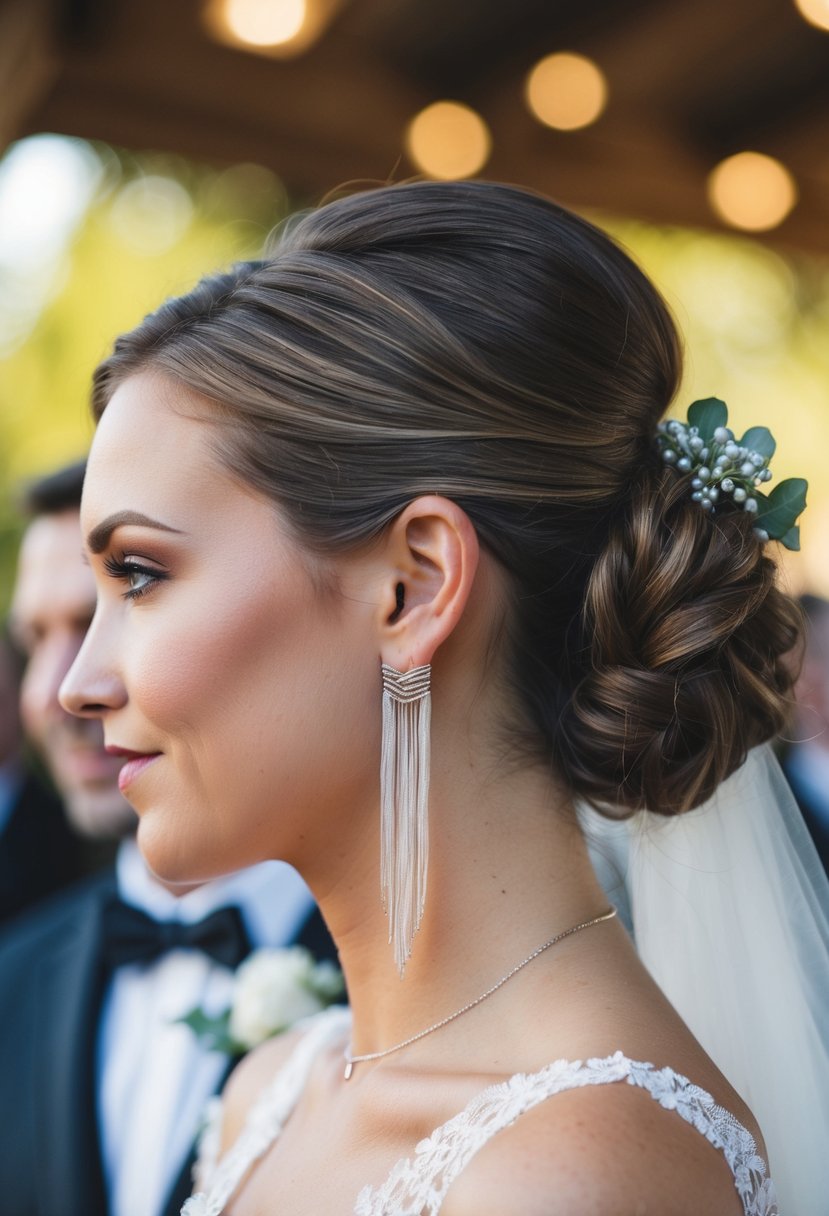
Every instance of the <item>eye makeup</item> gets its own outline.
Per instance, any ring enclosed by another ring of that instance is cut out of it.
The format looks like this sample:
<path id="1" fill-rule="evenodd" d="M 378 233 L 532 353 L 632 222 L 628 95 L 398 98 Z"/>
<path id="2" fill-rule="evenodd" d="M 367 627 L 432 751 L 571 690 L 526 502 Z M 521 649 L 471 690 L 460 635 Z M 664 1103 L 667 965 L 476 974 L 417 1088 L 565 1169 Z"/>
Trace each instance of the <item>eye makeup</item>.
<path id="1" fill-rule="evenodd" d="M 129 585 L 123 593 L 123 598 L 130 600 L 138 600 L 149 592 L 160 582 L 168 579 L 170 574 L 156 567 L 147 565 L 134 557 L 126 555 L 120 558 L 110 555 L 104 559 L 103 564 L 108 576 Z"/>

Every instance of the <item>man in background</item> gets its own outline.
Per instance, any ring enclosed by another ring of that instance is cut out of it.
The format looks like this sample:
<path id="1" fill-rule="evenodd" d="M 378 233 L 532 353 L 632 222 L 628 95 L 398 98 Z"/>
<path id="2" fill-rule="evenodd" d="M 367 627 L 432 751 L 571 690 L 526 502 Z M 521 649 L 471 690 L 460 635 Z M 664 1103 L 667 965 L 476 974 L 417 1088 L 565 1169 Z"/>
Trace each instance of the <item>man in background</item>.
<path id="1" fill-rule="evenodd" d="M 806 621 L 805 640 L 802 666 L 795 688 L 795 715 L 790 733 L 791 741 L 783 757 L 783 768 L 825 868 L 829 873 L 829 601 L 808 593 L 800 598 Z"/>
<path id="2" fill-rule="evenodd" d="M 58 801 L 33 772 L 24 757 L 19 708 L 21 657 L 6 633 L 0 630 L 0 934 L 6 923 L 25 908 L 80 876 L 80 858 L 77 838 L 70 832 Z"/>
<path id="3" fill-rule="evenodd" d="M 207 1099 L 221 1087 L 233 1063 L 222 1053 L 206 1051 L 180 1018 L 196 1007 L 215 1017 L 230 1004 L 233 970 L 252 947 L 302 943 L 318 957 L 332 957 L 333 947 L 305 884 L 289 866 L 271 861 L 186 891 L 168 888 L 150 873 L 133 841 L 137 818 L 116 788 L 120 761 L 104 753 L 101 723 L 71 718 L 58 704 L 57 691 L 82 642 L 95 608 L 95 582 L 81 555 L 80 504 L 83 464 L 63 470 L 34 487 L 30 496 L 35 512 L 23 540 L 11 616 L 13 633 L 28 656 L 22 695 L 24 721 L 63 795 L 72 825 L 89 838 L 119 837 L 116 863 L 18 919 L 0 944 L 0 1192 L 3 1216 L 176 1216 L 191 1187 L 192 1148 Z"/>
<path id="4" fill-rule="evenodd" d="M 87 871 L 113 862 L 117 840 L 135 828 L 135 814 L 117 790 L 118 759 L 105 753 L 101 730 L 90 729 L 94 724 L 75 719 L 63 710 L 56 697 L 60 683 L 83 640 L 95 609 L 95 584 L 80 558 L 79 510 L 85 463 L 78 462 L 30 484 L 23 498 L 23 508 L 28 520 L 20 548 L 10 618 L 13 640 L 26 658 L 19 705 L 26 734 L 48 769 L 63 802 L 67 821 L 84 847 Z"/>

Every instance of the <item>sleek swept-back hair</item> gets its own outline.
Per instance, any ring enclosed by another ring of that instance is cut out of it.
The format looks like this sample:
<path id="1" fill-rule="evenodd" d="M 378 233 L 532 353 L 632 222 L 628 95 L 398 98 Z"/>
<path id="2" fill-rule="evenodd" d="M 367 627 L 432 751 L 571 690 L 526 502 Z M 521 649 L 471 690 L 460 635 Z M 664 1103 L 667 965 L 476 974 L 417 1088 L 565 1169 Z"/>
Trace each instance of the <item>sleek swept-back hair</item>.
<path id="1" fill-rule="evenodd" d="M 781 656 L 793 643 L 798 613 L 774 587 L 774 570 L 743 511 L 709 517 L 690 498 L 688 479 L 661 465 L 654 447 L 654 428 L 677 390 L 681 359 L 676 329 L 661 296 L 625 252 L 593 225 L 531 192 L 487 182 L 397 185 L 338 200 L 289 224 L 269 257 L 208 277 L 187 295 L 168 301 L 118 342 L 95 376 L 93 407 L 99 417 L 119 384 L 140 370 L 158 370 L 214 401 L 218 452 L 233 472 L 278 503 L 300 539 L 319 553 L 334 554 L 368 542 L 420 493 L 446 494 L 468 513 L 481 542 L 506 571 L 511 592 L 506 658 L 527 733 L 574 793 L 613 807 L 673 813 L 700 803 L 742 760 L 749 748 L 778 732 L 791 679 Z"/>

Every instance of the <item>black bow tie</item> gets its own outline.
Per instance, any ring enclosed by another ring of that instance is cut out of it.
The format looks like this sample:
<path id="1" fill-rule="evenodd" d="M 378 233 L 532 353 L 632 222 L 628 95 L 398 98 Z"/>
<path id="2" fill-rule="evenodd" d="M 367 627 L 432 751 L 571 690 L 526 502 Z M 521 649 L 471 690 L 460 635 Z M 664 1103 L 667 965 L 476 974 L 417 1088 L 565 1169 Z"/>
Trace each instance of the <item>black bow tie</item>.
<path id="1" fill-rule="evenodd" d="M 140 910 L 115 897 L 105 907 L 103 915 L 103 958 L 106 966 L 111 969 L 129 963 L 148 963 L 176 948 L 196 949 L 210 955 L 214 960 L 231 968 L 237 967 L 250 952 L 251 946 L 239 908 L 235 906 L 225 907 L 192 924 L 156 921 Z"/>

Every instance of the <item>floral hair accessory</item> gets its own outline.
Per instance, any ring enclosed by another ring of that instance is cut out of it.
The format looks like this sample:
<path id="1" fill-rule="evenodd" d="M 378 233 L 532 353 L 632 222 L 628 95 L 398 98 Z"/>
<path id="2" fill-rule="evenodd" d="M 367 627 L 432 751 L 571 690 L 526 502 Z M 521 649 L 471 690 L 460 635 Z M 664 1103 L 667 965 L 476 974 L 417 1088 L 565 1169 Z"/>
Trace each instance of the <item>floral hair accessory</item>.
<path id="1" fill-rule="evenodd" d="M 706 511 L 713 512 L 730 503 L 755 516 L 755 533 L 761 541 L 777 540 L 789 549 L 798 550 L 800 546 L 797 519 L 806 506 L 807 481 L 800 478 L 785 479 L 769 495 L 759 492 L 758 486 L 773 479 L 769 464 L 777 444 L 766 427 L 751 427 L 738 442 L 727 424 L 728 412 L 726 404 L 715 397 L 696 401 L 690 406 L 686 423 L 673 419 L 659 423 L 657 430 L 657 442 L 663 461 L 684 474 L 694 474 L 691 481 L 692 497 Z"/>

